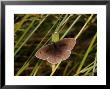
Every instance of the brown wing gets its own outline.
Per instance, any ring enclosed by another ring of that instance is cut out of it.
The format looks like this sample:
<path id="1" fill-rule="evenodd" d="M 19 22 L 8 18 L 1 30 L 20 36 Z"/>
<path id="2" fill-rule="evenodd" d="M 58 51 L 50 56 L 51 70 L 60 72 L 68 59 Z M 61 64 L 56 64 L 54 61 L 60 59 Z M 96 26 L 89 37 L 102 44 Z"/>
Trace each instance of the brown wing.
<path id="1" fill-rule="evenodd" d="M 57 56 L 53 55 L 55 56 L 51 55 L 47 60 L 48 62 L 52 64 L 56 64 L 60 62 L 62 59 L 59 58 L 57 54 Z"/>
<path id="2" fill-rule="evenodd" d="M 52 64 L 56 64 L 62 61 L 63 60 L 65 60 L 70 56 L 71 52 L 70 50 L 70 52 L 66 51 L 62 52 L 58 54 L 55 54 L 48 57 L 47 61 Z"/>
<path id="3" fill-rule="evenodd" d="M 59 49 L 66 50 L 70 50 L 71 51 L 74 47 L 76 43 L 76 40 L 73 38 L 64 38 L 64 39 L 58 42 L 57 45 L 61 48 Z"/>
<path id="4" fill-rule="evenodd" d="M 45 46 L 41 48 L 36 52 L 35 56 L 40 59 L 45 60 L 48 58 L 48 53 L 46 52 L 50 49 L 49 46 L 51 45 L 46 45 L 48 46 Z"/>

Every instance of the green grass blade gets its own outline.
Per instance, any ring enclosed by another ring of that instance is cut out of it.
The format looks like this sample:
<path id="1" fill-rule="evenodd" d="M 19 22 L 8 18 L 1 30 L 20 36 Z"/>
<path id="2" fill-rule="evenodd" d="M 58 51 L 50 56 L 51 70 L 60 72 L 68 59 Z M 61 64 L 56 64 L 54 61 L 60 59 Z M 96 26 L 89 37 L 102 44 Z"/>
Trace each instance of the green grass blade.
<path id="1" fill-rule="evenodd" d="M 19 39 L 15 45 L 15 49 L 17 46 L 26 34 L 33 25 L 35 21 L 35 18 L 28 27 L 23 34 Z"/>
<path id="2" fill-rule="evenodd" d="M 38 61 L 30 74 L 30 76 L 35 76 L 38 70 L 42 63 L 43 62 Z"/>
<path id="3" fill-rule="evenodd" d="M 48 16 L 47 14 L 45 18 L 42 19 L 44 20 L 41 20 L 41 21 L 36 27 L 30 34 L 26 39 L 15 52 L 14 56 L 18 53 L 22 46 L 26 43 L 36 30 L 38 30 L 38 29 Z"/>
<path id="4" fill-rule="evenodd" d="M 60 39 L 63 39 L 71 29 L 80 18 L 81 16 L 80 14 L 71 25 L 63 35 Z"/>
<path id="5" fill-rule="evenodd" d="M 80 73 L 82 73 L 86 71 L 87 71 L 88 68 L 94 64 L 94 61 L 91 63 L 80 71 Z"/>
<path id="6" fill-rule="evenodd" d="M 80 36 L 85 28 L 92 18 L 93 17 L 93 13 L 88 19 L 80 31 L 75 38 L 76 39 Z"/>
<path id="7" fill-rule="evenodd" d="M 51 73 L 50 76 L 52 76 L 55 72 L 59 66 L 61 62 L 59 62 L 55 67 Z"/>
<path id="8" fill-rule="evenodd" d="M 61 22 L 60 22 L 55 31 L 55 32 L 59 32 L 58 31 L 61 27 L 63 24 L 63 23 L 67 17 L 68 15 L 67 13 Z M 61 16 L 62 16 L 62 15 L 61 14 Z"/>
<path id="9" fill-rule="evenodd" d="M 82 60 L 82 61 L 79 66 L 77 70 L 75 75 L 79 74 L 79 73 L 85 62 L 90 51 L 96 39 L 97 35 L 97 33 L 96 33 L 93 38 L 85 54 Z"/>

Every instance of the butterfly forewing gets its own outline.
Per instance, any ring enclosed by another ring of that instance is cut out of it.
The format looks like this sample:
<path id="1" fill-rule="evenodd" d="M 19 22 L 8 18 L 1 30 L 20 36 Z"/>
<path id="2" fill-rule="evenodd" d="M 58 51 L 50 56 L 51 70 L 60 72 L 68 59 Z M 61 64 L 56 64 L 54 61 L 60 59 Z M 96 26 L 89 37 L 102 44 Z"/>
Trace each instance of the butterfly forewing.
<path id="1" fill-rule="evenodd" d="M 76 40 L 73 38 L 64 38 L 64 39 L 58 42 L 58 46 L 62 49 L 67 50 L 72 50 L 76 43 Z"/>

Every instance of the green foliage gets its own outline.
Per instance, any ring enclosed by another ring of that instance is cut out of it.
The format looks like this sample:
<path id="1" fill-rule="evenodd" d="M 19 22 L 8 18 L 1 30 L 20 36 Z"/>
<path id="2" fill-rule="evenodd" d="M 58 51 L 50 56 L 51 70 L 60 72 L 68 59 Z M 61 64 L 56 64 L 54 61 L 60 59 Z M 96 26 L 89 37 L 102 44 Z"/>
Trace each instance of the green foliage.
<path id="1" fill-rule="evenodd" d="M 15 14 L 14 17 L 14 74 L 17 76 L 96 76 L 97 74 L 97 55 L 96 57 L 97 49 L 97 15 L 93 14 L 92 15 L 90 14 Z M 35 54 L 39 49 L 40 48 L 52 42 L 55 42 L 64 38 L 74 38 L 76 39 L 76 43 L 75 47 L 72 51 L 70 57 L 66 60 L 54 65 L 49 64 L 47 61 L 41 60 L 35 57 Z M 57 34 L 54 33 L 58 32 L 57 33 Z"/>

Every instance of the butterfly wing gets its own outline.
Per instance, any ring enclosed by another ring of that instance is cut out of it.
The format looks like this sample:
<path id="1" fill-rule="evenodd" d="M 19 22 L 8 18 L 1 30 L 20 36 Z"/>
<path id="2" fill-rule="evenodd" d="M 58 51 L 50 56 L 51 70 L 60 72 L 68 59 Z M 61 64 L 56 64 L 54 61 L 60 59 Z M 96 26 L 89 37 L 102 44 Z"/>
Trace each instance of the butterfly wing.
<path id="1" fill-rule="evenodd" d="M 59 55 L 53 55 L 49 56 L 49 58 L 47 60 L 48 62 L 52 64 L 56 64 L 60 62 L 62 59 L 60 59 Z"/>
<path id="2" fill-rule="evenodd" d="M 50 55 L 47 60 L 48 62 L 52 64 L 56 64 L 62 61 L 62 60 L 66 60 L 70 55 L 72 53 L 68 52 L 60 52 L 59 54 L 55 53 L 54 55 Z"/>
<path id="3" fill-rule="evenodd" d="M 36 52 L 35 56 L 40 59 L 44 60 L 48 59 L 48 52 L 47 51 L 51 48 L 49 46 L 51 45 L 46 45 L 48 46 L 45 46 L 41 48 Z"/>
<path id="4" fill-rule="evenodd" d="M 43 47 L 36 52 L 36 57 L 43 60 L 47 60 L 48 62 L 52 64 L 56 64 L 63 60 L 65 60 L 70 56 L 71 52 L 71 51 L 75 45 L 76 44 L 76 40 L 73 38 L 63 38 L 65 39 L 58 41 L 60 42 L 55 43 L 56 47 L 54 47 L 54 44 L 46 45 L 48 46 Z"/>
<path id="5" fill-rule="evenodd" d="M 57 45 L 61 48 L 59 49 L 66 50 L 70 50 L 71 51 L 74 47 L 76 43 L 76 42 L 75 38 L 64 38 L 64 39 L 58 42 Z"/>
<path id="6" fill-rule="evenodd" d="M 57 44 L 60 48 L 61 52 L 60 50 L 61 54 L 60 52 L 61 56 L 59 56 L 63 59 L 61 60 L 65 60 L 70 56 L 71 52 L 71 51 L 74 47 L 76 43 L 76 40 L 73 38 L 64 38 L 64 39 L 58 42 Z"/>

